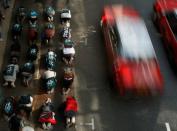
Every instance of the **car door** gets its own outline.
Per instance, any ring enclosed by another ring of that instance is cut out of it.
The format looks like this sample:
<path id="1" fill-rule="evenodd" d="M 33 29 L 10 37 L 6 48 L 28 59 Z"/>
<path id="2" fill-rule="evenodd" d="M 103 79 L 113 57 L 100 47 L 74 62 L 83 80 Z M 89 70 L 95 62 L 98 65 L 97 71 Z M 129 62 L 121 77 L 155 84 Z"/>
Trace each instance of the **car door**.
<path id="1" fill-rule="evenodd" d="M 160 20 L 162 29 L 161 30 L 163 35 L 164 43 L 168 50 L 172 53 L 171 51 L 173 51 L 173 45 L 174 47 L 173 39 L 174 35 L 173 37 L 173 32 L 171 27 L 170 24 L 170 20 L 172 20 L 171 16 L 172 17 L 169 13 L 169 15 L 162 17 L 161 22 Z"/>
<path id="2" fill-rule="evenodd" d="M 109 43 L 110 43 L 109 46 L 109 52 L 110 50 L 109 55 L 110 53 L 111 66 L 113 66 L 113 64 L 114 64 L 118 54 L 117 52 L 118 50 L 118 45 L 117 47 L 118 43 L 117 38 L 118 38 L 117 33 L 116 34 L 114 27 L 116 26 L 112 25 L 109 25 L 108 29 Z"/>
<path id="3" fill-rule="evenodd" d="M 161 25 L 160 31 L 162 35 L 165 42 L 165 44 L 169 43 L 169 32 L 168 27 L 169 29 L 167 22 L 166 23 L 166 18 L 165 17 L 161 17 L 160 22 L 160 27 Z"/>
<path id="4" fill-rule="evenodd" d="M 109 21 L 105 22 L 104 21 L 103 30 L 105 41 L 106 53 L 107 53 L 109 65 L 112 65 L 114 60 L 114 53 L 112 45 L 111 37 L 110 30 L 111 25 L 110 25 Z"/>
<path id="5" fill-rule="evenodd" d="M 109 37 L 111 46 L 112 54 L 112 62 L 110 66 L 111 72 L 114 80 L 116 80 L 115 82 L 117 81 L 119 76 L 118 72 L 119 68 L 118 58 L 120 53 L 119 51 L 121 50 L 119 49 L 121 44 L 120 43 L 120 38 L 119 34 L 117 30 L 117 26 L 113 25 L 114 26 L 110 26 L 109 29 Z"/>

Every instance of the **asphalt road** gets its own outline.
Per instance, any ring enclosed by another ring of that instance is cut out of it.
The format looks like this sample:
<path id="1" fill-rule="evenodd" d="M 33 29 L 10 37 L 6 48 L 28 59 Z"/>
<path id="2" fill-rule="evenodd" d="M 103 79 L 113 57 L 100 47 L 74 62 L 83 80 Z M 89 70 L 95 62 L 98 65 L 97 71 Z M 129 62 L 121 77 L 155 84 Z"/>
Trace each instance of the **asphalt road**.
<path id="1" fill-rule="evenodd" d="M 76 44 L 76 52 L 77 50 L 75 68 L 77 76 L 74 83 L 74 90 L 76 98 L 79 102 L 79 111 L 77 119 L 76 130 L 79 131 L 132 131 L 168 131 L 165 123 L 169 123 L 171 131 L 177 131 L 177 115 L 176 111 L 177 107 L 177 102 L 176 98 L 177 90 L 177 79 L 170 67 L 163 47 L 163 43 L 151 20 L 152 8 L 154 0 L 83 0 L 70 0 L 70 4 L 65 5 L 65 0 L 49 0 L 45 1 L 39 0 L 37 2 L 43 3 L 43 5 L 52 4 L 55 8 L 59 9 L 66 6 L 70 8 L 73 14 L 71 26 L 72 26 L 72 37 Z M 164 94 L 160 97 L 129 100 L 124 100 L 120 98 L 115 90 L 112 90 L 110 84 L 108 77 L 106 56 L 104 47 L 104 43 L 99 24 L 101 13 L 103 6 L 109 4 L 121 4 L 130 5 L 139 11 L 146 24 L 158 58 L 162 74 L 163 74 L 165 82 L 165 87 Z M 21 86 L 16 89 L 3 89 L 3 94 L 8 95 L 14 94 L 19 95 L 25 93 L 35 93 L 39 90 L 35 88 L 31 89 L 25 89 Z M 33 5 L 28 0 L 22 1 L 16 5 L 23 4 L 30 7 L 33 6 L 40 10 L 41 8 L 40 4 Z M 56 106 L 61 102 L 62 97 L 62 96 L 56 93 L 51 97 L 55 98 Z M 58 123 L 54 130 L 64 130 L 63 125 Z M 7 127 L 0 125 L 6 131 Z M 4 65 L 8 62 L 4 59 Z M 21 40 L 25 42 L 25 37 Z M 9 50 L 7 46 L 5 50 Z M 19 84 L 18 80 L 16 84 Z M 2 124 L 4 123 L 1 119 Z M 57 25 L 57 20 L 55 22 Z M 56 38 L 55 42 L 57 42 Z M 55 47 L 57 47 L 56 43 Z M 59 98 L 60 102 L 58 102 Z"/>

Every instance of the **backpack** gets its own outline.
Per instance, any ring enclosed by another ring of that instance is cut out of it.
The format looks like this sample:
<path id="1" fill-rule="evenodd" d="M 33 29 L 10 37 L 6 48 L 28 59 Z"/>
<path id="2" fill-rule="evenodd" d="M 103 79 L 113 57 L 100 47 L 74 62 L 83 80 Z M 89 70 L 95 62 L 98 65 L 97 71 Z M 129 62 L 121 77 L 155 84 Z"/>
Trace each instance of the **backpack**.
<path id="1" fill-rule="evenodd" d="M 29 95 L 24 95 L 20 97 L 19 104 L 29 104 L 31 102 L 30 99 L 31 96 Z"/>
<path id="2" fill-rule="evenodd" d="M 8 115 L 12 115 L 14 112 L 14 103 L 12 102 L 14 102 L 12 97 L 9 97 L 5 99 L 3 106 L 4 113 Z"/>

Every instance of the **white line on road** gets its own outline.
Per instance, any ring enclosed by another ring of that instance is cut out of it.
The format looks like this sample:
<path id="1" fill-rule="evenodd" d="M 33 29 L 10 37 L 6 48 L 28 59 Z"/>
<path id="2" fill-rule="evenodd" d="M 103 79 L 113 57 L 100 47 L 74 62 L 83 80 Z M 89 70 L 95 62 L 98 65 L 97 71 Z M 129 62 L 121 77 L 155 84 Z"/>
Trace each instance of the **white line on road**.
<path id="1" fill-rule="evenodd" d="M 92 130 L 95 130 L 94 119 L 93 117 L 91 120 L 92 126 Z"/>
<path id="2" fill-rule="evenodd" d="M 83 125 L 87 126 L 91 126 L 92 131 L 95 130 L 94 118 L 92 118 L 90 123 L 81 123 L 78 125 L 85 126 Z"/>
<path id="3" fill-rule="evenodd" d="M 165 123 L 167 131 L 171 131 L 169 123 L 165 122 L 167 123 Z"/>

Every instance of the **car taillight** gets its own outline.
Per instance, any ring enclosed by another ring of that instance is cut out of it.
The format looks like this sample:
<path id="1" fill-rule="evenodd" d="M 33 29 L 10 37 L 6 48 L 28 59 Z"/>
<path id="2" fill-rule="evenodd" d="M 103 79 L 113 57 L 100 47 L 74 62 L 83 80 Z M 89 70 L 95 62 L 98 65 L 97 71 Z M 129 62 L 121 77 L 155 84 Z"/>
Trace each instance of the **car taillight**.
<path id="1" fill-rule="evenodd" d="M 119 70 L 120 76 L 123 78 L 121 78 L 123 82 L 123 84 L 127 87 L 131 87 L 132 85 L 133 80 L 130 67 L 129 67 L 126 65 L 122 66 L 119 68 Z"/>
<path id="2" fill-rule="evenodd" d="M 104 14 L 101 19 L 102 21 L 103 24 L 106 20 L 106 16 Z"/>

